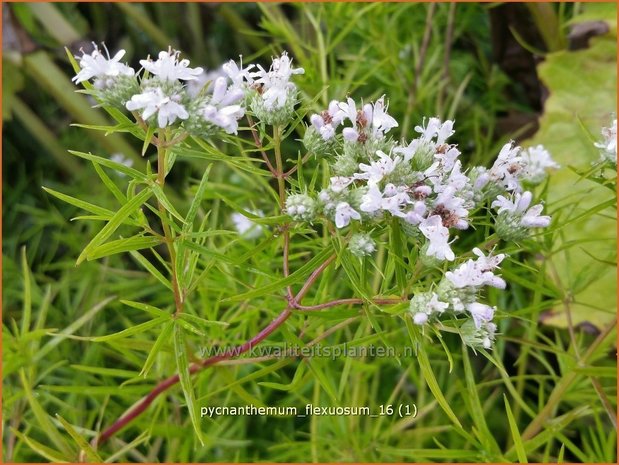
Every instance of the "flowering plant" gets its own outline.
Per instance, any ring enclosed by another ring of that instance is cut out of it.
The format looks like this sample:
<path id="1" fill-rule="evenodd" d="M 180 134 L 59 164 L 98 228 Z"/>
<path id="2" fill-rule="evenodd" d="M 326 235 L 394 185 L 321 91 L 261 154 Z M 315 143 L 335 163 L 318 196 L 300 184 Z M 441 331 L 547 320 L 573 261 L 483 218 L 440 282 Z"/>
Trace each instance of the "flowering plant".
<path id="1" fill-rule="evenodd" d="M 142 373 L 147 375 L 161 346 L 172 338 L 178 362 L 178 374 L 163 381 L 157 388 L 99 436 L 104 441 L 147 408 L 157 394 L 181 381 L 197 434 L 200 430 L 189 375 L 217 362 L 244 353 L 268 337 L 295 313 L 319 313 L 334 307 L 359 305 L 398 317 L 411 334 L 455 332 L 474 350 L 491 349 L 498 332 L 496 316 L 507 316 L 503 310 L 489 304 L 484 295 L 488 288 L 505 289 L 508 284 L 500 275 L 500 264 L 509 258 L 509 251 L 524 248 L 550 224 L 551 217 L 543 214 L 543 203 L 535 198 L 535 188 L 546 179 L 548 171 L 559 168 L 542 145 L 524 149 L 511 142 L 504 145 L 491 166 L 467 166 L 454 139 L 456 122 L 432 117 L 419 122 L 413 140 L 397 140 L 398 121 L 389 114 L 386 95 L 370 103 L 348 97 L 332 101 L 320 112 L 307 111 L 313 103 L 299 92 L 295 80 L 304 73 L 286 52 L 272 59 L 269 67 L 230 61 L 211 74 L 194 67 L 171 48 L 141 62 L 138 72 L 123 62 L 124 50 L 111 56 L 95 47 L 77 58 L 75 82 L 83 84 L 87 92 L 119 122 L 115 127 L 90 127 L 99 130 L 128 132 L 143 141 L 143 155 L 156 150 L 155 171 L 148 160 L 143 172 L 122 162 L 122 158 L 107 158 L 81 152 L 72 153 L 93 162 L 99 176 L 121 204 L 116 212 L 47 189 L 50 193 L 94 214 L 84 218 L 106 222 L 78 257 L 79 262 L 127 252 L 169 290 L 175 304 L 172 315 L 147 303 L 125 302 L 150 314 L 155 318 L 129 331 L 161 328 L 158 338 L 144 363 Z M 235 260 L 227 256 L 233 246 L 250 247 L 267 233 L 272 236 L 255 247 L 268 247 L 274 240 L 281 251 L 282 276 L 225 299 L 222 303 L 252 300 L 274 292 L 286 302 L 283 311 L 251 339 L 219 355 L 189 363 L 185 334 L 202 334 L 201 327 L 229 324 L 188 313 L 194 291 L 213 266 L 241 266 L 252 250 Z M 272 181 L 273 201 L 258 198 L 255 205 L 238 205 L 224 194 L 207 197 L 211 167 L 215 161 L 227 163 Z M 164 189 L 167 178 L 180 160 L 209 160 L 187 206 L 175 199 L 174 193 Z M 206 239 L 235 233 L 209 221 L 208 199 L 219 198 L 235 210 L 230 219 L 238 237 L 222 250 L 212 249 Z M 337 269 L 342 269 L 355 295 L 324 296 L 315 289 Z M 293 132 L 298 131 L 305 155 L 292 156 L 283 150 L 293 144 Z M 293 248 L 306 259 L 297 270 L 291 269 Z M 236 158 L 221 144 L 242 146 L 244 155 Z M 110 240 L 123 226 L 132 234 Z M 112 169 L 124 177 L 113 180 L 103 168 Z M 313 299 L 311 306 L 303 303 L 305 296 Z M 370 270 L 375 284 L 368 286 Z M 118 179 L 126 188 L 125 193 L 117 185 Z"/>

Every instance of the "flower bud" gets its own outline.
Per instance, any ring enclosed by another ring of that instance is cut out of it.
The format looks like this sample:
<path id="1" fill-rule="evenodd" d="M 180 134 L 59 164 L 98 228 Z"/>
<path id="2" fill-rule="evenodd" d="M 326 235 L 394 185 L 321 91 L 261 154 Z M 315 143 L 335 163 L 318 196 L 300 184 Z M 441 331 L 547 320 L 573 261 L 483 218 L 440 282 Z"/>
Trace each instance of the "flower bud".
<path id="1" fill-rule="evenodd" d="M 362 257 L 370 255 L 376 250 L 376 246 L 374 241 L 369 234 L 365 233 L 357 233 L 352 236 L 348 245 L 350 252 L 354 255 L 358 257 Z"/>
<path id="2" fill-rule="evenodd" d="M 305 194 L 292 194 L 286 200 L 285 212 L 296 221 L 311 221 L 315 218 L 317 205 L 315 200 Z"/>

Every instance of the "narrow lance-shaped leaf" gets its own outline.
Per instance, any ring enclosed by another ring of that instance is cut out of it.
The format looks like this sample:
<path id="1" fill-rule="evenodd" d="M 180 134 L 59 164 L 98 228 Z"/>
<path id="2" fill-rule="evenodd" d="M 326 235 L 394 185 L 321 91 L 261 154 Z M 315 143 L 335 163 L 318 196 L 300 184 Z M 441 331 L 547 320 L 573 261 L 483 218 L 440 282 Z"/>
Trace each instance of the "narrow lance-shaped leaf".
<path id="1" fill-rule="evenodd" d="M 185 222 L 184 228 L 184 232 L 188 232 L 192 230 L 192 226 L 198 211 L 200 205 L 204 197 L 204 194 L 207 187 L 207 182 L 208 178 L 212 165 L 209 165 L 205 171 L 203 175 L 199 185 L 196 193 L 193 199 L 186 217 Z"/>
<path id="2" fill-rule="evenodd" d="M 174 342 L 177 365 L 181 385 L 185 398 L 194 430 L 201 444 L 204 445 L 195 396 L 192 385 L 190 372 L 183 331 L 180 325 L 174 325 Z"/>
<path id="3" fill-rule="evenodd" d="M 76 261 L 78 265 L 92 253 L 95 249 L 109 238 L 123 222 L 127 218 L 132 214 L 151 197 L 152 193 L 149 189 L 145 189 L 131 199 L 119 210 L 118 210 L 106 225 L 91 241 L 84 249 Z"/>
<path id="4" fill-rule="evenodd" d="M 139 171 L 133 168 L 127 166 L 121 163 L 115 162 L 109 159 L 101 157 L 88 153 L 81 152 L 77 151 L 69 150 L 69 153 L 76 156 L 107 167 L 118 171 L 125 174 L 134 179 L 142 181 L 146 181 L 146 176 Z"/>
<path id="5" fill-rule="evenodd" d="M 106 243 L 94 249 L 92 253 L 88 256 L 88 260 L 92 260 L 120 253 L 138 250 L 153 247 L 161 243 L 161 239 L 154 236 L 135 236 L 125 239 L 120 239 Z"/>
<path id="6" fill-rule="evenodd" d="M 143 367 L 140 373 L 140 376 L 146 377 L 155 361 L 157 356 L 161 350 L 164 344 L 169 340 L 172 330 L 174 327 L 174 321 L 170 321 L 165 324 L 148 355 Z"/>
<path id="7" fill-rule="evenodd" d="M 84 452 L 90 462 L 99 463 L 103 462 L 97 453 L 88 442 L 88 441 L 77 432 L 70 423 L 69 423 L 63 418 L 60 415 L 56 414 L 57 419 L 58 419 L 65 429 L 78 445 L 80 448 L 80 450 Z"/>

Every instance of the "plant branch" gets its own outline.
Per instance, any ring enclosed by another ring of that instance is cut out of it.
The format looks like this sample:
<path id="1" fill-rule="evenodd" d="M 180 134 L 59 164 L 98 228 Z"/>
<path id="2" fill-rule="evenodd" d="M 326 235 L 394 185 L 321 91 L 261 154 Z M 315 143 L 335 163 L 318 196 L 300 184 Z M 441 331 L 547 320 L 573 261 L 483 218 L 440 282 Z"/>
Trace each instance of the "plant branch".
<path id="1" fill-rule="evenodd" d="M 306 311 L 315 311 L 342 305 L 360 305 L 368 302 L 366 300 L 358 298 L 346 298 L 342 299 L 339 299 L 315 305 L 307 306 L 297 304 L 293 307 L 297 310 Z M 376 299 L 373 299 L 369 301 L 371 303 L 379 305 L 384 305 L 397 304 L 406 301 L 406 299 L 400 298 L 380 298 Z"/>
<path id="2" fill-rule="evenodd" d="M 213 356 L 190 366 L 190 374 L 194 374 L 204 369 L 221 361 L 236 357 L 250 350 L 279 328 L 292 314 L 292 305 L 288 305 L 277 317 L 257 334 L 243 344 L 228 350 L 222 354 Z M 147 409 L 159 395 L 178 383 L 180 379 L 178 373 L 167 378 L 156 385 L 150 393 L 139 401 L 109 427 L 93 440 L 93 445 L 101 444 L 111 437 L 117 432 L 131 422 Z M 332 255 L 312 273 L 302 288 L 292 302 L 299 302 L 304 296 L 320 274 L 335 258 L 335 255 Z"/>
<path id="3" fill-rule="evenodd" d="M 256 145 L 260 150 L 261 155 L 267 166 L 272 175 L 276 177 L 276 172 L 263 148 L 262 143 L 258 134 L 255 128 L 255 124 L 251 116 L 247 114 L 247 118 L 254 141 Z"/>
<path id="4" fill-rule="evenodd" d="M 170 256 L 171 266 L 171 277 L 174 296 L 175 308 L 175 316 L 178 316 L 183 311 L 183 301 L 176 273 L 176 252 L 174 246 L 174 236 L 165 219 L 167 215 L 164 205 L 158 199 L 158 209 L 161 216 L 161 222 L 168 251 Z M 157 154 L 158 158 L 157 165 L 157 184 L 163 189 L 165 182 L 166 169 L 165 164 L 166 152 L 165 148 L 166 144 L 166 135 L 160 131 L 157 143 Z"/>

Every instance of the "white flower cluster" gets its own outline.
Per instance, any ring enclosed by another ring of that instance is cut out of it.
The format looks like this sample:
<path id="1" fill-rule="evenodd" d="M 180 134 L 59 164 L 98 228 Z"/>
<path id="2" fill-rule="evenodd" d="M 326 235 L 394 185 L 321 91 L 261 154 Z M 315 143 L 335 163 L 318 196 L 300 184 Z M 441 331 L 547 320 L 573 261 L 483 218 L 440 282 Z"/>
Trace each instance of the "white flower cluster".
<path id="1" fill-rule="evenodd" d="M 602 141 L 595 143 L 595 146 L 600 149 L 602 161 L 607 161 L 615 165 L 617 164 L 617 121 L 615 117 L 611 126 L 603 128 L 601 132 L 603 139 Z"/>
<path id="2" fill-rule="evenodd" d="M 285 52 L 279 57 L 275 57 L 268 72 L 259 65 L 239 66 L 232 60 L 223 65 L 220 72 L 206 74 L 202 68 L 190 68 L 189 60 L 180 58 L 180 52 L 171 49 L 159 52 L 157 60 L 140 60 L 141 70 L 137 72 L 132 68 L 120 62 L 125 54 L 124 50 L 119 51 L 114 57 L 104 56 L 94 44 L 94 50 L 77 58 L 81 69 L 73 79 L 77 83 L 92 80 L 96 96 L 105 104 L 122 108 L 138 113 L 143 120 L 155 123 L 161 128 L 181 123 L 189 133 L 199 136 L 208 136 L 219 130 L 235 135 L 238 130 L 238 122 L 245 114 L 247 101 L 257 117 L 267 124 L 284 124 L 290 120 L 296 103 L 297 87 L 290 81 L 291 75 L 303 73 L 303 69 L 291 67 L 292 61 Z"/>
<path id="3" fill-rule="evenodd" d="M 434 292 L 422 292 L 415 294 L 410 303 L 410 311 L 416 324 L 423 325 L 432 317 L 442 315 L 447 311 L 457 314 L 467 313 L 473 323 L 467 330 L 462 332 L 464 342 L 473 346 L 481 345 L 485 348 L 491 348 L 497 326 L 492 322 L 496 308 L 478 302 L 479 295 L 484 286 L 489 286 L 505 290 L 506 284 L 502 278 L 493 273 L 506 256 L 502 254 L 485 256 L 479 248 L 474 248 L 473 253 L 477 256 L 475 260 L 469 259 L 451 271 L 447 271 Z"/>
<path id="4" fill-rule="evenodd" d="M 419 244 L 421 262 L 431 266 L 458 259 L 452 248 L 454 238 L 452 231 L 469 229 L 477 211 L 494 209 L 496 213 L 494 229 L 500 238 L 511 241 L 527 238 L 531 229 L 549 226 L 550 216 L 541 216 L 542 204 L 532 205 L 533 195 L 529 187 L 543 182 L 549 170 L 559 168 L 543 145 L 523 149 L 512 142 L 504 144 L 491 168 L 479 166 L 463 169 L 459 148 L 449 140 L 455 134 L 453 121 L 430 118 L 414 128 L 418 136 L 407 143 L 399 143 L 388 136 L 389 132 L 399 124 L 388 114 L 385 98 L 381 97 L 377 102 L 358 105 L 349 97 L 345 102 L 332 101 L 326 110 L 312 116 L 303 140 L 307 150 L 328 159 L 333 173 L 329 185 L 316 196 L 315 216 L 334 222 L 337 228 L 352 227 L 354 233 L 349 243 L 349 250 L 359 256 L 371 254 L 375 246 L 360 248 L 359 235 L 371 240 L 369 229 L 381 231 L 380 225 L 398 225 Z M 446 273 L 435 291 L 419 290 L 411 299 L 410 309 L 416 324 L 424 324 L 434 316 L 445 313 L 468 314 L 472 323 L 462 326 L 462 336 L 468 344 L 490 348 L 497 328 L 492 321 L 495 309 L 477 300 L 484 285 L 504 289 L 506 283 L 492 272 L 504 258 L 502 254 L 486 257 L 478 249 L 474 249 L 477 260 L 469 260 Z"/>
<path id="5" fill-rule="evenodd" d="M 424 255 L 432 260 L 455 260 L 455 255 L 450 246 L 450 229 L 464 230 L 469 227 L 471 211 L 480 207 L 489 199 L 497 199 L 491 206 L 498 206 L 497 232 L 509 239 L 526 237 L 527 228 L 548 226 L 549 217 L 539 217 L 542 207 L 538 204 L 525 213 L 523 209 L 525 200 L 532 201 L 530 193 L 520 194 L 523 184 L 535 184 L 541 182 L 550 168 L 559 168 L 542 145 L 525 150 L 510 143 L 504 145 L 491 169 L 476 167 L 466 173 L 463 169 L 458 148 L 447 141 L 455 133 L 453 120 L 441 121 L 437 118 L 429 118 L 425 125 L 414 128 L 419 136 L 407 144 L 398 144 L 387 138 L 387 133 L 399 124 L 388 114 L 385 100 L 382 96 L 376 103 L 361 105 L 359 109 L 352 99 L 342 102 L 332 101 L 324 112 L 310 116 L 311 124 L 304 140 L 311 145 L 307 149 L 319 147 L 318 138 L 329 144 L 334 174 L 328 187 L 319 193 L 317 212 L 334 221 L 337 228 L 343 228 L 355 221 L 370 225 L 394 217 L 410 235 L 425 238 Z M 506 209 L 507 195 L 518 195 L 519 208 Z"/>

